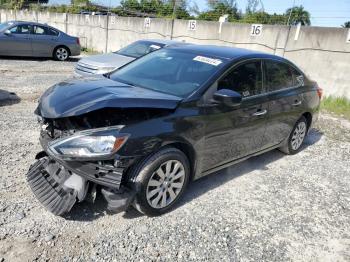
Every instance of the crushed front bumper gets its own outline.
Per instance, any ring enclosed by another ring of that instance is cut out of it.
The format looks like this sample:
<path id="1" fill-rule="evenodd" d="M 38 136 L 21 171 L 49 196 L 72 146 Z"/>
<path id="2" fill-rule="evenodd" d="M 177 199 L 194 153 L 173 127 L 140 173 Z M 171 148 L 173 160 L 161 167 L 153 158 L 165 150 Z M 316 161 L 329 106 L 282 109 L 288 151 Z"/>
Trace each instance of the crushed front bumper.
<path id="1" fill-rule="evenodd" d="M 133 200 L 135 193 L 127 188 L 121 185 L 124 169 L 123 167 L 117 167 L 101 162 L 91 162 L 63 161 L 49 156 L 42 152 L 39 159 L 30 168 L 27 174 L 27 180 L 36 198 L 51 212 L 56 215 L 62 215 L 70 211 L 76 201 L 83 201 L 87 194 L 90 185 L 96 184 L 101 186 L 103 194 L 108 203 L 108 210 L 115 212 L 119 212 L 125 210 Z"/>

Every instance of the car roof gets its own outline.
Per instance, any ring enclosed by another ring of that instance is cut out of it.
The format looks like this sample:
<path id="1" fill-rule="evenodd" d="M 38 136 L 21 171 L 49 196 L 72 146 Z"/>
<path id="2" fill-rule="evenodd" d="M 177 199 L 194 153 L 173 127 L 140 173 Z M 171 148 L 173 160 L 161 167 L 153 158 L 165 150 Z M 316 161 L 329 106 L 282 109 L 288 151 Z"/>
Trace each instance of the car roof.
<path id="1" fill-rule="evenodd" d="M 179 41 L 166 39 L 141 39 L 143 40 L 138 40 L 140 41 L 151 42 L 161 44 L 166 46 L 175 45 L 187 44 L 187 43 Z"/>
<path id="2" fill-rule="evenodd" d="M 223 46 L 209 45 L 181 45 L 177 46 L 167 47 L 173 49 L 182 50 L 187 52 L 205 56 L 211 56 L 228 60 L 235 60 L 239 58 L 245 58 L 243 57 L 250 58 L 271 58 L 281 60 L 286 60 L 282 58 L 274 55 L 273 55 L 253 50 L 246 49 L 240 48 Z"/>
<path id="3" fill-rule="evenodd" d="M 47 24 L 44 24 L 36 22 L 28 21 L 20 21 L 16 20 L 18 21 L 9 21 L 6 23 L 12 23 L 17 25 L 22 24 L 26 24 L 37 25 L 49 27 L 52 27 Z"/>

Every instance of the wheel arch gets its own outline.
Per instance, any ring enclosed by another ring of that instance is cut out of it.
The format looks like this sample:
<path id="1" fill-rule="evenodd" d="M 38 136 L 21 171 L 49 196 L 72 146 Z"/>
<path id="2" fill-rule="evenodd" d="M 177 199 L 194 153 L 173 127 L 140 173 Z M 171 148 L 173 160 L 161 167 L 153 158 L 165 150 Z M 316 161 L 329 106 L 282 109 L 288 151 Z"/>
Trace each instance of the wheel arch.
<path id="1" fill-rule="evenodd" d="M 301 115 L 307 120 L 307 127 L 308 131 L 311 126 L 312 122 L 313 118 L 312 120 L 312 114 L 309 112 L 305 112 Z"/>
<path id="2" fill-rule="evenodd" d="M 63 44 L 60 44 L 56 46 L 55 47 L 53 50 L 52 55 L 54 58 L 55 53 L 58 48 L 63 47 L 67 49 L 70 57 L 71 53 L 71 51 L 69 47 L 68 46 Z"/>
<path id="3" fill-rule="evenodd" d="M 185 154 L 189 162 L 190 166 L 190 180 L 193 180 L 195 174 L 196 166 L 196 154 L 194 148 L 190 144 L 183 142 L 175 141 L 177 142 L 172 142 L 164 143 L 162 147 L 157 150 L 160 150 L 166 147 L 173 147 L 179 150 Z"/>

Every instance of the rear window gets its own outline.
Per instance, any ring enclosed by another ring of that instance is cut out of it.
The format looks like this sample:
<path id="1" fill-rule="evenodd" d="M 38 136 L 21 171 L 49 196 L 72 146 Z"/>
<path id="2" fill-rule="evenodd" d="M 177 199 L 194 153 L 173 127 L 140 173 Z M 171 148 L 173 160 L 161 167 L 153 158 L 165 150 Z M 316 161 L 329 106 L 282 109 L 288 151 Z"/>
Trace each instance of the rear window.
<path id="1" fill-rule="evenodd" d="M 296 69 L 289 65 L 284 63 L 273 61 L 267 61 L 265 62 L 266 70 L 267 88 L 269 92 L 280 90 L 293 87 L 300 85 L 300 79 L 302 76 Z"/>
<path id="2" fill-rule="evenodd" d="M 48 28 L 48 35 L 58 36 L 59 34 L 59 32 L 58 31 L 53 29 L 54 28 Z"/>
<path id="3" fill-rule="evenodd" d="M 123 48 L 116 52 L 116 53 L 127 56 L 138 58 L 152 52 L 157 50 L 163 47 L 163 45 L 155 43 L 149 42 L 137 41 Z"/>

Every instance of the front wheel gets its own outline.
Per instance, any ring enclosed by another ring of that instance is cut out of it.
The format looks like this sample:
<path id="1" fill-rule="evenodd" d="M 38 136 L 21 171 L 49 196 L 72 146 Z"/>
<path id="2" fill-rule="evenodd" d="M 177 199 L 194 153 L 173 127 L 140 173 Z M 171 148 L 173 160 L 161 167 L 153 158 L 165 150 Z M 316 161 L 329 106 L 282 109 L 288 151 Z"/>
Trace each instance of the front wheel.
<path id="1" fill-rule="evenodd" d="M 137 194 L 134 203 L 134 207 L 140 212 L 150 216 L 160 215 L 168 211 L 179 199 L 183 193 L 188 183 L 190 174 L 190 169 L 188 160 L 185 154 L 181 151 L 175 148 L 165 148 L 147 158 L 136 167 L 130 176 L 135 179 L 133 182 L 137 190 Z"/>
<path id="2" fill-rule="evenodd" d="M 53 57 L 56 60 L 62 61 L 66 61 L 69 57 L 69 51 L 67 47 L 61 46 L 59 47 L 58 47 L 54 50 Z"/>
<path id="3" fill-rule="evenodd" d="M 306 136 L 308 127 L 306 118 L 303 115 L 296 123 L 285 145 L 278 149 L 287 154 L 294 154 L 298 153 L 301 149 L 301 146 Z"/>

